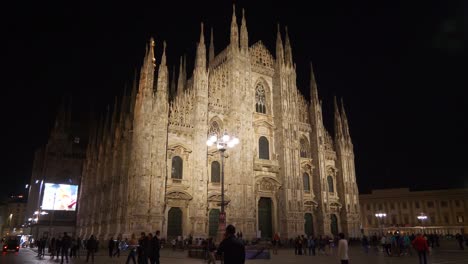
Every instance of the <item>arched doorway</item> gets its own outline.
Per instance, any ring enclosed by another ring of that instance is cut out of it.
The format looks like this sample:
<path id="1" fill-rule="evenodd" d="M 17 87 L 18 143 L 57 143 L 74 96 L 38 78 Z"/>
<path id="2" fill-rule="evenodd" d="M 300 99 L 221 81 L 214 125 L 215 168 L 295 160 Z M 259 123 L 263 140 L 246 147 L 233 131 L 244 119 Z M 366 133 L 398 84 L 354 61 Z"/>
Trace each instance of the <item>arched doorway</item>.
<path id="1" fill-rule="evenodd" d="M 168 238 L 171 237 L 176 237 L 180 235 L 182 235 L 182 211 L 179 207 L 174 207 L 169 210 L 168 215 L 168 229 L 167 234 Z"/>
<path id="2" fill-rule="evenodd" d="M 216 237 L 219 225 L 219 220 L 220 210 L 218 209 L 212 209 L 209 214 L 209 236 L 212 237 Z"/>
<path id="3" fill-rule="evenodd" d="M 304 227 L 305 233 L 307 236 L 312 235 L 313 237 L 314 233 L 313 222 L 313 218 L 311 213 L 306 213 L 304 217 L 305 218 L 305 222 Z"/>
<path id="4" fill-rule="evenodd" d="M 272 237 L 272 202 L 271 198 L 269 198 L 261 197 L 258 203 L 258 228 L 261 232 L 261 238 L 264 239 L 270 240 Z"/>
<path id="5" fill-rule="evenodd" d="M 331 217 L 331 225 L 330 223 L 331 233 L 334 235 L 338 235 L 338 222 L 337 218 L 335 214 L 332 214 Z"/>

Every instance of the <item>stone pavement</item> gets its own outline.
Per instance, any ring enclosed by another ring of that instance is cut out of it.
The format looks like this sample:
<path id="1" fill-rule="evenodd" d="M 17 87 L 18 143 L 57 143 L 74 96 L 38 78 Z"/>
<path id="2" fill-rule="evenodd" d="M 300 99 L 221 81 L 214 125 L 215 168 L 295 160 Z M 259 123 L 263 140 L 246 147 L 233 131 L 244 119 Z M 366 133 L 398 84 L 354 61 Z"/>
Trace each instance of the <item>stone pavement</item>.
<path id="1" fill-rule="evenodd" d="M 256 263 L 260 264 L 267 263 L 281 264 L 296 263 L 300 264 L 304 263 L 318 263 L 329 264 L 340 263 L 335 255 L 303 256 L 294 255 L 294 249 L 280 249 L 278 255 L 272 255 L 272 258 L 267 260 L 247 260 L 246 263 Z M 350 263 L 395 264 L 414 264 L 418 263 L 418 259 L 416 255 L 411 256 L 393 257 L 384 256 L 383 252 L 365 254 L 358 245 L 350 247 Z M 468 249 L 464 251 L 457 249 L 455 243 L 444 243 L 441 248 L 436 248 L 428 258 L 428 263 L 437 264 L 459 264 L 468 263 Z M 19 254 L 12 253 L 4 254 L 0 258 L 0 264 L 7 263 L 20 263 L 24 264 L 35 263 L 40 263 L 44 264 L 49 263 L 60 263 L 53 260 L 48 256 L 43 259 L 37 259 L 35 250 L 29 249 L 21 249 Z M 207 263 L 200 259 L 187 258 L 188 251 L 173 251 L 170 249 L 161 249 L 161 264 L 173 264 L 177 263 L 190 264 L 195 263 L 200 264 Z M 121 264 L 125 263 L 128 252 L 124 252 L 119 258 L 110 258 L 104 255 L 106 250 L 100 250 L 95 257 L 95 263 L 104 264 Z M 85 257 L 78 259 L 73 259 L 69 263 L 85 263 Z"/>

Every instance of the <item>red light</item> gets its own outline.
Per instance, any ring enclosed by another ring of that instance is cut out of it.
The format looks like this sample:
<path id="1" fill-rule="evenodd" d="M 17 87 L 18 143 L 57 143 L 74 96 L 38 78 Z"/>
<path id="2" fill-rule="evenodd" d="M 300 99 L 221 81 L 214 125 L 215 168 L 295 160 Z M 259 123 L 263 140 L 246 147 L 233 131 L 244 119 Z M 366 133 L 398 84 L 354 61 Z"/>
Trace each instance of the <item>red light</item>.
<path id="1" fill-rule="evenodd" d="M 15 247 L 18 249 L 19 247 L 20 246 Z"/>

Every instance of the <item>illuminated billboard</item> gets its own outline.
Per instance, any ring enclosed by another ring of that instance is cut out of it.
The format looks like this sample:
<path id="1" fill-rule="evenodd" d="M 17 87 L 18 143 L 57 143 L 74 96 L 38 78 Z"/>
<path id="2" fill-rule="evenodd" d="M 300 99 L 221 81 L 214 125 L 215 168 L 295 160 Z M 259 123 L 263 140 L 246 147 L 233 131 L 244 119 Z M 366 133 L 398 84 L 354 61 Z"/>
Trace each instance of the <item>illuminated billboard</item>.
<path id="1" fill-rule="evenodd" d="M 42 204 L 42 210 L 53 210 L 72 211 L 76 211 L 77 194 L 78 190 L 78 185 L 59 184 L 49 183 L 45 183 L 44 194 Z"/>

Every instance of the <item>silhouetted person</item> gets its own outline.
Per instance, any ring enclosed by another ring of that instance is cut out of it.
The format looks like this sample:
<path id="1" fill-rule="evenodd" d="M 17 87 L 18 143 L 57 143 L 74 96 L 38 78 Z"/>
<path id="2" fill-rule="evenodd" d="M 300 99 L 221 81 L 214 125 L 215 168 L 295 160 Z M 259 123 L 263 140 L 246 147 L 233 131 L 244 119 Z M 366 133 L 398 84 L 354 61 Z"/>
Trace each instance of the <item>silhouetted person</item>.
<path id="1" fill-rule="evenodd" d="M 217 255 L 224 255 L 224 264 L 245 264 L 245 247 L 241 241 L 237 239 L 235 235 L 236 231 L 234 225 L 228 225 L 226 228 L 225 238 L 220 244 L 217 251 Z"/>
<path id="2" fill-rule="evenodd" d="M 151 264 L 160 264 L 160 246 L 161 248 L 160 242 L 159 235 L 160 237 L 160 232 L 161 231 L 157 230 L 154 237 L 152 238 L 151 245 L 151 254 L 150 261 L 151 259 Z"/>
<path id="3" fill-rule="evenodd" d="M 111 237 L 108 242 L 108 251 L 109 257 L 111 257 L 112 259 L 115 243 L 115 242 L 113 238 L 114 237 Z"/>
<path id="4" fill-rule="evenodd" d="M 94 262 L 94 253 L 96 252 L 97 248 L 97 241 L 94 236 L 95 235 L 91 235 L 91 237 L 87 240 L 86 244 L 87 254 L 86 262 L 90 261 L 89 260 L 89 256 L 91 255 L 91 259 L 93 264 Z"/>
<path id="5" fill-rule="evenodd" d="M 62 239 L 61 248 L 61 264 L 63 264 L 64 256 L 65 256 L 67 264 L 69 261 L 69 259 L 68 254 L 69 256 L 68 250 L 70 249 L 71 245 L 71 237 L 67 235 L 67 232 L 64 232 L 64 235 Z"/>

